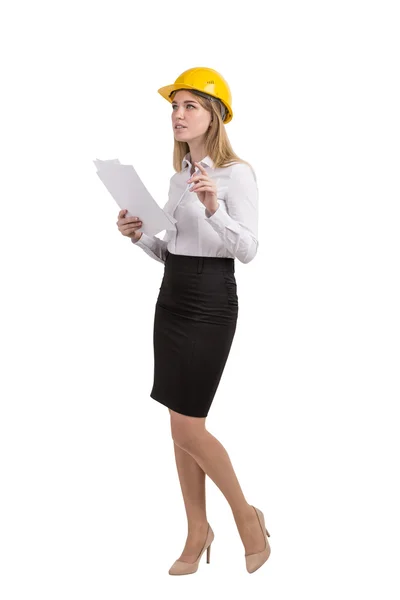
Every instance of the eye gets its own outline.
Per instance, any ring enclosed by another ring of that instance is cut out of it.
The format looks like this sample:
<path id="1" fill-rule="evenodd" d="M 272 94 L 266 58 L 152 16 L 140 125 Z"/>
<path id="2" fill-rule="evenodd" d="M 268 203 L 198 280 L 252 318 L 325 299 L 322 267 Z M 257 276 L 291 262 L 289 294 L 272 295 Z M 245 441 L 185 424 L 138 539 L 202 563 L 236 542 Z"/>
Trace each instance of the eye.
<path id="1" fill-rule="evenodd" d="M 194 108 L 196 107 L 192 104 L 188 103 L 187 106 L 187 107 L 192 106 L 190 107 Z M 177 106 L 176 104 L 172 104 L 172 109 L 174 110 Z"/>

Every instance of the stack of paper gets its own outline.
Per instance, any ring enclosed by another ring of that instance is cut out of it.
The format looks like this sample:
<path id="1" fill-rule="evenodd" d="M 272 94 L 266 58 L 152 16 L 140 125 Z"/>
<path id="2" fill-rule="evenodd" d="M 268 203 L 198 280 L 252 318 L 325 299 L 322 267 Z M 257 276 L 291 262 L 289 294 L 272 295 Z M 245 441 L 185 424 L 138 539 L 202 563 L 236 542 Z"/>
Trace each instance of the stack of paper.
<path id="1" fill-rule="evenodd" d="M 142 222 L 142 226 L 140 230 L 147 235 L 152 236 L 164 230 L 175 230 L 176 219 L 162 210 L 147 189 L 139 177 L 132 165 L 122 165 L 118 159 L 104 160 L 97 159 L 93 161 L 97 169 L 97 174 L 118 205 L 122 209 L 127 209 L 126 217 L 130 217 L 137 216 Z"/>

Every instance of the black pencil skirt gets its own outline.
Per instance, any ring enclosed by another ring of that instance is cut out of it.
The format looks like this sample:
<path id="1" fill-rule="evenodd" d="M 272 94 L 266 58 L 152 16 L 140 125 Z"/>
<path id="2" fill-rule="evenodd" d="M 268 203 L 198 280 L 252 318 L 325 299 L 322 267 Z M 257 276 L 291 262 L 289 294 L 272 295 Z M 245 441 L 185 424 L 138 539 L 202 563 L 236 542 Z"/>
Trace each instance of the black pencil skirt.
<path id="1" fill-rule="evenodd" d="M 206 417 L 208 413 L 224 369 L 235 333 L 238 314 L 238 301 L 234 262 L 234 258 L 188 256 L 172 254 L 167 251 L 163 277 L 156 304 L 153 335 L 154 357 L 154 381 L 150 396 L 157 401 L 175 411 L 188 416 L 199 417 Z"/>

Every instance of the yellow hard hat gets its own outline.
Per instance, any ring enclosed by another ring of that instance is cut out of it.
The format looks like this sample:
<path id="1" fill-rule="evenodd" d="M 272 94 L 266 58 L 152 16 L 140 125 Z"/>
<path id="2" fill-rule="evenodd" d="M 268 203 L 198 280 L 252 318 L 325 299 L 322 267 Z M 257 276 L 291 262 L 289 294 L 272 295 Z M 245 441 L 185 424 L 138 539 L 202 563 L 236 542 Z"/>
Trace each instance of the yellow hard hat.
<path id="1" fill-rule="evenodd" d="M 175 80 L 174 84 L 162 87 L 157 91 L 172 104 L 171 93 L 178 90 L 186 89 L 194 93 L 198 92 L 202 96 L 208 97 L 211 100 L 218 99 L 223 105 L 224 110 L 223 122 L 227 123 L 232 120 L 233 114 L 231 106 L 232 100 L 230 89 L 226 81 L 218 72 L 213 69 L 204 67 L 197 67 L 186 70 Z"/>

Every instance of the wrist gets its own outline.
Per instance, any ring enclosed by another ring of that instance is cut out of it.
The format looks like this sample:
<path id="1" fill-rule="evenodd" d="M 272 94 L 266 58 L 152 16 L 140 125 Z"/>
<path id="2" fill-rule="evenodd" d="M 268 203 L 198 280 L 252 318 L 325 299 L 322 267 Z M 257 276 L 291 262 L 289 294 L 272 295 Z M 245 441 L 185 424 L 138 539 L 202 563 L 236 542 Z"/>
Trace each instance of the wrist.
<path id="1" fill-rule="evenodd" d="M 216 204 L 216 205 L 209 208 L 207 210 L 208 215 L 211 216 L 217 211 L 219 207 L 219 203 Z"/>

